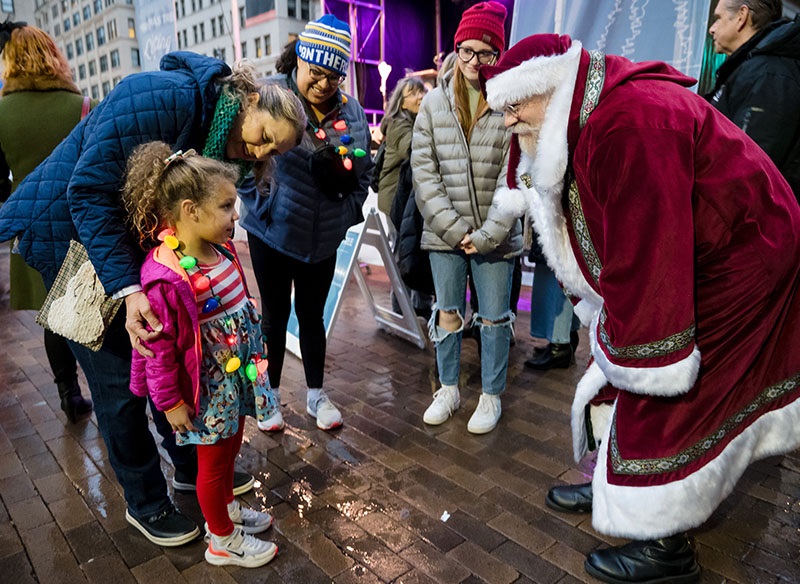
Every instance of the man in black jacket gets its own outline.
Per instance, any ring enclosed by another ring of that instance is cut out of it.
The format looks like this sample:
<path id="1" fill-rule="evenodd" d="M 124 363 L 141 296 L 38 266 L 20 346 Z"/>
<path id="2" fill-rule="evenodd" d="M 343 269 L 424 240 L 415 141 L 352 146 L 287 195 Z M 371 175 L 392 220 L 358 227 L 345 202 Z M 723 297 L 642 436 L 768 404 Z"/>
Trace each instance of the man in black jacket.
<path id="1" fill-rule="evenodd" d="M 712 104 L 751 137 L 769 155 L 791 186 L 796 196 L 800 197 L 800 17 L 791 22 L 781 19 L 782 5 L 781 0 L 719 0 L 709 32 L 713 38 L 715 51 L 728 55 L 728 59 L 719 68 L 714 89 L 707 97 Z"/>

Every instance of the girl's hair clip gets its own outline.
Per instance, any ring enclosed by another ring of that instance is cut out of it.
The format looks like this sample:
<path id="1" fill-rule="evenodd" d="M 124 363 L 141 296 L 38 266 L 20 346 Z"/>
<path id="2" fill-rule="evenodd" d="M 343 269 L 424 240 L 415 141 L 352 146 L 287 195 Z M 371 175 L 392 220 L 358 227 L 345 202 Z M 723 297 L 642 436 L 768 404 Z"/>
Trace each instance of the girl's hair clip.
<path id="1" fill-rule="evenodd" d="M 182 160 L 186 158 L 197 154 L 195 149 L 190 149 L 185 152 L 183 150 L 179 150 L 168 157 L 163 161 L 167 167 L 173 162 L 179 159 Z"/>

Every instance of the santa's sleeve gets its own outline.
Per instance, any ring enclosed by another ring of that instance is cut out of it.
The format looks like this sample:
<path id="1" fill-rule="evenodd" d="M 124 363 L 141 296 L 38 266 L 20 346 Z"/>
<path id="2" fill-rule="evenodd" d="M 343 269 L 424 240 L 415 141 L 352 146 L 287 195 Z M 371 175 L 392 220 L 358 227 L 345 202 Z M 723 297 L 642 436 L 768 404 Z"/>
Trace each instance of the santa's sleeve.
<path id="1" fill-rule="evenodd" d="M 591 187 L 591 205 L 597 206 L 586 211 L 602 216 L 602 235 L 598 241 L 599 285 L 604 305 L 591 324 L 590 333 L 593 356 L 607 379 L 617 388 L 641 394 L 671 396 L 687 392 L 694 385 L 700 365 L 700 354 L 695 342 L 693 179 L 694 175 L 693 138 L 689 133 L 668 129 L 658 130 L 634 128 L 615 132 L 600 142 L 591 156 L 592 164 L 588 176 Z M 578 215 L 575 226 L 580 227 L 581 219 Z"/>

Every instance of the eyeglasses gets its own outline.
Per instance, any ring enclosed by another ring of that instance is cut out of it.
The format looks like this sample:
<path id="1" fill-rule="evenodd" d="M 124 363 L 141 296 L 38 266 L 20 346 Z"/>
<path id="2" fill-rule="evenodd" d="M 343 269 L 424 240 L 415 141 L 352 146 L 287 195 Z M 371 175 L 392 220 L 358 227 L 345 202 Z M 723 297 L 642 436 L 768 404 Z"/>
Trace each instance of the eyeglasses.
<path id="1" fill-rule="evenodd" d="M 459 59 L 465 63 L 469 63 L 476 55 L 480 64 L 492 64 L 499 54 L 499 51 L 476 51 L 470 48 L 459 45 L 457 48 L 457 52 Z"/>
<path id="2" fill-rule="evenodd" d="M 331 86 L 338 86 L 346 79 L 346 75 L 334 74 L 329 74 L 317 68 L 312 67 L 310 64 L 306 63 L 308 68 L 309 76 L 315 83 L 326 79 Z"/>
<path id="3" fill-rule="evenodd" d="M 514 116 L 512 117 L 518 118 L 521 110 L 524 106 L 526 102 L 516 102 L 518 103 L 509 104 L 505 105 L 502 110 L 504 114 Z"/>

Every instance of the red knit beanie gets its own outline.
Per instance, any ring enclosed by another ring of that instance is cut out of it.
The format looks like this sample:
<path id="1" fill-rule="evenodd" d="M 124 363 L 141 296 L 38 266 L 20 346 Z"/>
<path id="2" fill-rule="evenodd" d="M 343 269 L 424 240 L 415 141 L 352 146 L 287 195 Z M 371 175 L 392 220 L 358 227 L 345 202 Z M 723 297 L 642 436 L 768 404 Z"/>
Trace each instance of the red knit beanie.
<path id="1" fill-rule="evenodd" d="M 479 2 L 465 11 L 455 34 L 454 44 L 455 48 L 464 40 L 478 40 L 486 43 L 502 53 L 505 46 L 505 31 L 504 27 L 507 11 L 504 5 L 495 1 Z"/>

